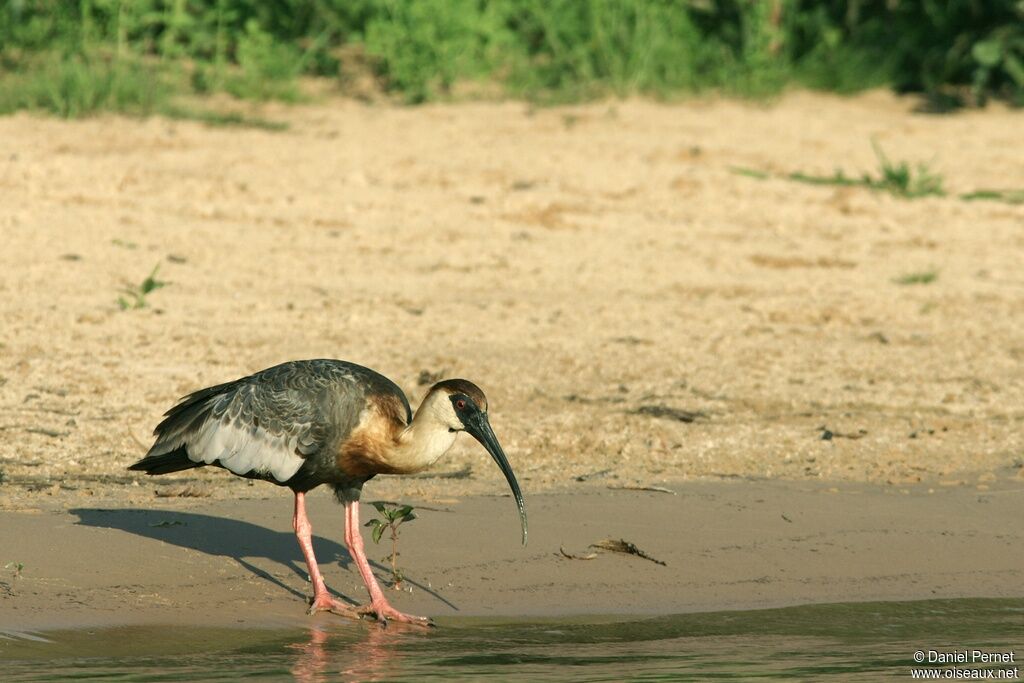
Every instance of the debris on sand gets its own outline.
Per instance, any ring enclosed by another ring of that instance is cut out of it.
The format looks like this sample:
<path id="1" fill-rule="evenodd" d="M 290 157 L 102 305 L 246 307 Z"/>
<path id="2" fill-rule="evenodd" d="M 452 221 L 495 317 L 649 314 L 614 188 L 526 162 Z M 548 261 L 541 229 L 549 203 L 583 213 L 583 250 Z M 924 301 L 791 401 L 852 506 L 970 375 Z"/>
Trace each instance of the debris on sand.
<path id="1" fill-rule="evenodd" d="M 626 490 L 643 491 L 663 493 L 674 495 L 678 495 L 676 491 L 663 487 L 651 485 L 637 485 L 626 485 L 606 486 L 610 490 Z"/>
<path id="2" fill-rule="evenodd" d="M 651 417 L 676 420 L 682 422 L 691 423 L 698 419 L 708 417 L 705 413 L 698 411 L 689 411 L 658 404 L 642 405 L 632 412 L 633 414 L 650 416 Z"/>
<path id="3" fill-rule="evenodd" d="M 592 479 L 598 478 L 610 474 L 613 470 L 610 468 L 578 475 L 573 479 L 578 482 L 583 482 Z"/>
<path id="4" fill-rule="evenodd" d="M 588 553 L 584 555 L 571 554 L 564 549 L 564 546 L 560 546 L 559 550 L 560 550 L 561 555 L 569 559 L 578 560 L 591 560 L 597 558 L 597 553 Z"/>
<path id="5" fill-rule="evenodd" d="M 859 429 L 855 432 L 842 432 L 831 430 L 825 426 L 820 426 L 818 429 L 821 433 L 820 439 L 827 441 L 837 438 L 843 438 L 853 440 L 861 439 L 869 433 L 864 429 Z"/>
<path id="6" fill-rule="evenodd" d="M 629 542 L 622 539 L 617 540 L 613 539 L 604 539 L 589 546 L 601 549 L 620 553 L 634 555 L 663 566 L 668 566 L 665 562 L 654 558 L 638 548 L 635 544 Z"/>
<path id="7" fill-rule="evenodd" d="M 173 498 L 177 497 L 184 498 L 193 498 L 210 497 L 212 494 L 209 488 L 189 485 L 156 489 L 154 492 L 155 496 L 161 498 Z"/>

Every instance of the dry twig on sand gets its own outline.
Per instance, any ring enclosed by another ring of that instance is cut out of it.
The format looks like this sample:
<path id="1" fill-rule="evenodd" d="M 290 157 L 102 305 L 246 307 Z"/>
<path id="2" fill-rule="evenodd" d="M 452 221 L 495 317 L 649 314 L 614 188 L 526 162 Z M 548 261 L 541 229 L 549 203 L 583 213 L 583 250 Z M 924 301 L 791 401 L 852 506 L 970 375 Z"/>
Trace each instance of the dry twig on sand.
<path id="1" fill-rule="evenodd" d="M 561 555 L 569 559 L 578 560 L 591 560 L 597 558 L 597 553 L 588 553 L 584 555 L 579 555 L 568 553 L 564 548 L 564 546 L 560 546 L 560 551 Z"/>
<path id="2" fill-rule="evenodd" d="M 613 539 L 605 539 L 589 546 L 614 552 L 628 554 L 637 556 L 663 566 L 668 566 L 665 562 L 654 558 L 642 551 L 634 544 L 621 539 L 617 540 Z"/>

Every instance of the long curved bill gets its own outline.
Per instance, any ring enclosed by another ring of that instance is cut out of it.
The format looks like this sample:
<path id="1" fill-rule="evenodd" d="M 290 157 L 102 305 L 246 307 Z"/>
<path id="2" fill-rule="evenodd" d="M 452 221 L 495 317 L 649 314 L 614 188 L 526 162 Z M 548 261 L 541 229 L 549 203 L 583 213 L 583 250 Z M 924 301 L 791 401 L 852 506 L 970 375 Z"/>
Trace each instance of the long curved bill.
<path id="1" fill-rule="evenodd" d="M 480 412 L 473 416 L 465 425 L 466 431 L 482 444 L 500 468 L 510 486 L 518 508 L 522 529 L 522 544 L 526 546 L 528 529 L 524 501 L 514 473 L 489 423 L 486 414 Z"/>

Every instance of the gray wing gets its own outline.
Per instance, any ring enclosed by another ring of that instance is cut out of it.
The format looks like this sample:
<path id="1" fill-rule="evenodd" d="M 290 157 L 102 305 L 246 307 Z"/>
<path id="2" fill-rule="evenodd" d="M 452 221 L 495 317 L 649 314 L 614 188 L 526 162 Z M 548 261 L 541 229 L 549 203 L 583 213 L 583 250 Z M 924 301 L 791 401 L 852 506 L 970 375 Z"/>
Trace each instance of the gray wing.
<path id="1" fill-rule="evenodd" d="M 218 464 L 238 475 L 271 477 L 281 483 L 291 479 L 309 458 L 338 443 L 355 425 L 366 400 L 365 383 L 358 381 L 361 368 L 344 362 L 325 361 L 297 361 L 273 367 L 237 381 L 202 390 L 187 397 L 170 411 L 154 432 L 157 438 L 145 459 L 171 453 L 183 447 L 189 460 L 198 464 Z"/>

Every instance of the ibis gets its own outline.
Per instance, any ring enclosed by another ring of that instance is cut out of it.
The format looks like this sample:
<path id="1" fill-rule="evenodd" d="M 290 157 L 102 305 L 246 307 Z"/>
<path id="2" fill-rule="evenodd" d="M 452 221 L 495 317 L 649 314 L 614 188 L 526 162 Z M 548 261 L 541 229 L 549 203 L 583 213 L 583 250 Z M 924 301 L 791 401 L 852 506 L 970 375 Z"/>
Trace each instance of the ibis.
<path id="1" fill-rule="evenodd" d="M 213 464 L 245 478 L 264 480 L 291 489 L 294 494 L 293 528 L 306 563 L 314 594 L 308 612 L 328 611 L 355 618 L 372 617 L 384 624 L 389 620 L 425 625 L 433 623 L 427 618 L 404 614 L 390 605 L 374 576 L 364 550 L 359 520 L 359 500 L 363 484 L 378 474 L 408 474 L 424 470 L 446 453 L 463 430 L 480 442 L 500 468 L 509 485 L 518 508 L 524 546 L 527 539 L 527 520 L 523 498 L 515 475 L 489 423 L 487 398 L 479 387 L 465 379 L 448 379 L 432 385 L 413 416 L 407 396 L 395 383 L 369 368 L 341 360 L 319 359 L 283 363 L 237 380 L 202 389 L 181 399 L 154 429 L 155 441 L 146 456 L 128 468 L 158 476 Z M 344 509 L 346 546 L 370 595 L 370 604 L 356 608 L 331 596 L 317 563 L 311 540 L 312 528 L 304 506 L 307 492 L 328 483 Z"/>

